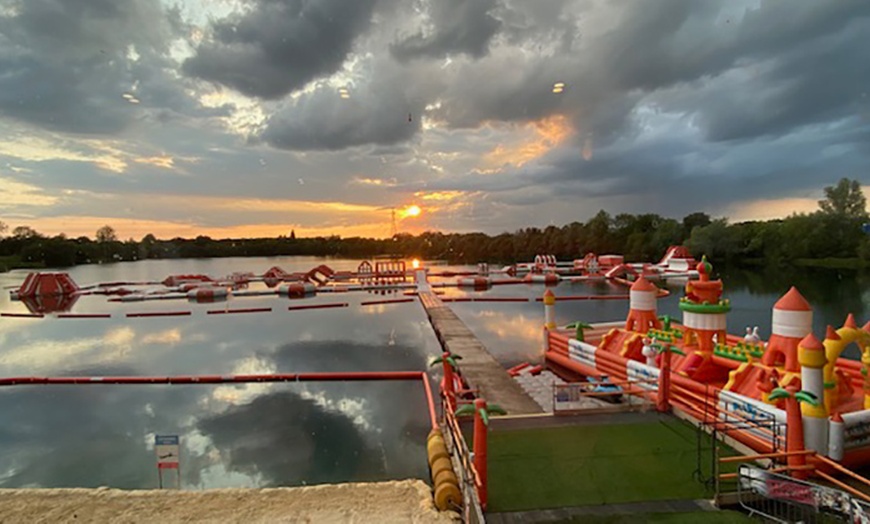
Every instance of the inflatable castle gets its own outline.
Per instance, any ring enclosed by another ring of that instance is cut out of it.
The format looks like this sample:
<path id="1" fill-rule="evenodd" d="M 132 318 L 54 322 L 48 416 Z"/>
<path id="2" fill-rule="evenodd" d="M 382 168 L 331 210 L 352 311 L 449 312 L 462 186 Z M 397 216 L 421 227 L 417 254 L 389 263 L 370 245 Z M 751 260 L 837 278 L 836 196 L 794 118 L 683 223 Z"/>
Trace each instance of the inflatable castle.
<path id="1" fill-rule="evenodd" d="M 744 424 L 728 435 L 760 453 L 767 453 L 782 447 L 787 440 L 789 449 L 807 449 L 852 467 L 870 464 L 870 322 L 860 328 L 851 313 L 840 328 L 829 327 L 821 341 L 812 333 L 813 308 L 794 286 L 773 305 L 770 340 L 764 341 L 750 327 L 742 337 L 727 333 L 727 318 L 732 304 L 723 295 L 723 281 L 711 279 L 712 265 L 704 258 L 696 267 L 700 280 L 688 282 L 679 304 L 683 322 L 656 315 L 656 287 L 641 275 L 631 286 L 629 312 L 625 321 L 597 324 L 577 338 L 573 331 L 545 326 L 546 361 L 550 367 L 568 379 L 607 376 L 614 379 L 641 381 L 651 397 L 670 395 L 670 404 L 697 420 L 740 421 Z M 855 342 L 862 354 L 860 362 L 840 357 L 845 347 Z M 663 390 L 661 377 L 666 366 L 669 390 Z"/>

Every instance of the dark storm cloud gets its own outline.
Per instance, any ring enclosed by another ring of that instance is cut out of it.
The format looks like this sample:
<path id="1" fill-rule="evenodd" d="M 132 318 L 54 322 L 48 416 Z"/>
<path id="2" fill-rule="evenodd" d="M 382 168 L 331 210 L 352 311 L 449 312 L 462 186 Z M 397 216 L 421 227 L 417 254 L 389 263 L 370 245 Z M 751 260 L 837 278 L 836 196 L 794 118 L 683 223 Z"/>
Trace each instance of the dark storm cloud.
<path id="1" fill-rule="evenodd" d="M 536 48 L 543 42 L 558 42 L 556 49 L 560 52 L 568 51 L 580 35 L 577 26 L 578 21 L 593 7 L 592 3 L 579 0 L 549 0 L 545 2 L 529 2 L 525 0 L 504 0 L 503 5 L 494 11 L 502 26 L 501 30 L 510 45 L 519 45 L 526 44 Z"/>
<path id="2" fill-rule="evenodd" d="M 368 28 L 376 0 L 321 0 L 316 2 L 301 0 L 256 0 L 242 13 L 233 14 L 212 24 L 212 38 L 200 45 L 195 54 L 184 63 L 184 71 L 188 74 L 225 85 L 247 95 L 268 99 L 277 99 L 303 86 L 312 80 L 337 71 L 351 50 L 356 37 Z"/>
<path id="3" fill-rule="evenodd" d="M 500 21 L 492 16 L 491 12 L 497 5 L 497 0 L 434 0 L 429 3 L 429 22 L 433 29 L 427 34 L 422 31 L 404 37 L 390 45 L 390 51 L 398 60 L 403 61 L 418 58 L 439 58 L 452 54 L 463 53 L 475 58 L 480 58 L 487 53 L 490 40 L 497 34 L 501 25 Z"/>
<path id="4" fill-rule="evenodd" d="M 52 0 L 30 0 L 17 3 L 0 21 L 0 114 L 58 131 L 88 134 L 110 134 L 122 130 L 149 108 L 156 107 L 194 116 L 225 115 L 225 110 L 204 109 L 187 94 L 171 72 L 175 65 L 168 57 L 168 47 L 178 27 L 177 12 L 164 12 L 158 0 L 139 0 L 124 2 L 101 0 L 83 0 L 72 2 L 60 2 Z M 141 104 L 128 103 L 121 95 L 133 92 Z"/>
<path id="5" fill-rule="evenodd" d="M 862 97 L 870 88 L 870 64 L 864 51 L 870 46 L 870 22 L 866 18 L 863 23 L 857 21 L 834 37 L 796 46 L 796 50 L 777 61 L 750 81 L 758 87 L 751 91 L 719 98 L 720 104 L 709 96 L 699 108 L 709 139 L 714 141 L 752 138 L 763 135 L 779 136 L 803 125 L 825 122 L 833 122 L 860 114 Z"/>
<path id="6" fill-rule="evenodd" d="M 534 206 L 549 199 L 614 199 L 666 214 L 688 212 L 699 206 L 721 210 L 733 203 L 786 196 L 803 196 L 846 175 L 866 182 L 867 148 L 857 136 L 867 120 L 870 64 L 861 54 L 870 47 L 870 2 L 763 2 L 756 10 L 726 9 L 718 4 L 672 0 L 650 9 L 638 2 L 624 2 L 612 29 L 594 38 L 574 42 L 572 52 L 538 53 L 527 59 L 497 48 L 479 62 L 463 64 L 431 115 L 452 128 L 475 128 L 488 121 L 529 122 L 554 114 L 568 114 L 578 137 L 520 168 L 506 165 L 497 176 L 469 173 L 405 187 L 493 192 L 493 201 Z M 560 46 L 555 32 L 540 32 L 542 45 Z M 567 82 L 566 93 L 553 97 L 549 92 L 554 80 Z M 587 137 L 595 147 L 594 155 L 588 160 L 581 155 Z M 648 115 L 663 113 L 682 119 L 676 125 Z M 666 135 L 649 138 L 650 128 Z M 528 187 L 547 189 L 522 193 Z M 520 20 L 509 26 L 525 27 Z"/>
<path id="7" fill-rule="evenodd" d="M 362 92 L 354 91 L 350 99 L 341 99 L 333 89 L 323 88 L 300 97 L 290 106 L 272 115 L 259 138 L 276 148 L 292 150 L 338 150 L 366 144 L 392 145 L 407 141 L 420 130 L 422 102 L 410 100 L 406 92 L 394 83 L 375 80 L 374 85 Z"/>
<path id="8" fill-rule="evenodd" d="M 687 111 L 704 114 L 711 139 L 751 137 L 773 131 L 786 132 L 793 126 L 843 113 L 854 103 L 854 96 L 865 90 L 870 78 L 868 62 L 855 56 L 870 45 L 870 3 L 859 0 L 826 3 L 806 2 L 764 2 L 758 9 L 732 15 L 720 12 L 721 4 L 679 0 L 668 0 L 651 9 L 641 2 L 623 2 L 616 27 L 602 35 L 552 55 L 533 54 L 528 58 L 507 53 L 491 57 L 479 64 L 466 64 L 445 95 L 443 107 L 434 114 L 452 127 L 474 127 L 487 120 L 510 121 L 534 120 L 558 112 L 573 115 L 576 124 L 601 136 L 624 134 L 631 109 L 646 95 L 666 88 L 691 88 L 692 83 L 701 81 L 716 85 L 719 76 L 736 67 L 755 66 L 769 76 L 753 75 L 735 89 L 719 92 L 718 100 L 705 100 L 703 105 L 682 108 Z M 787 100 L 771 100 L 768 116 L 754 114 L 744 123 L 732 123 L 734 112 L 724 107 L 740 105 L 740 99 L 772 85 L 781 85 Z M 567 90 L 560 98 L 547 95 L 554 81 L 568 82 Z M 545 45 L 557 37 L 544 30 L 538 40 Z"/>
<path id="9" fill-rule="evenodd" d="M 752 201 L 769 196 L 805 196 L 807 192 L 815 192 L 843 177 L 854 178 L 870 186 L 866 167 L 870 162 L 870 153 L 854 146 L 870 139 L 870 130 L 856 122 L 820 136 L 811 129 L 795 133 L 787 139 L 763 139 L 735 148 L 729 143 L 707 143 L 698 132 L 677 131 L 682 122 L 674 122 L 650 124 L 651 128 L 672 127 L 672 131 L 651 137 L 641 135 L 595 150 L 591 158 L 583 158 L 582 141 L 573 141 L 536 162 L 519 168 L 509 167 L 499 176 L 475 173 L 446 178 L 428 185 L 431 190 L 485 191 L 492 199 L 510 204 L 535 205 L 559 200 L 638 199 L 633 203 L 648 211 L 676 217 L 698 209 L 721 211 L 729 204 Z M 411 184 L 407 190 L 419 189 Z"/>

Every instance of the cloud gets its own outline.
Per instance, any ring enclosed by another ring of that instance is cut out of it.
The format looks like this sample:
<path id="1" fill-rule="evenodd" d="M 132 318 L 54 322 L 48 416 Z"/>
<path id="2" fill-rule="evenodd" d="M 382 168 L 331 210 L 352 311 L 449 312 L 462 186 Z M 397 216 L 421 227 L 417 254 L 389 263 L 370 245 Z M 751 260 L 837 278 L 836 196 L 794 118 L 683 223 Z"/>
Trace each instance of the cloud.
<path id="1" fill-rule="evenodd" d="M 865 0 L 769 2 L 742 0 L 719 4 L 686 0 L 663 0 L 654 10 L 637 0 L 594 3 L 581 0 L 446 2 L 258 0 L 216 3 L 184 0 L 179 8 L 165 9 L 158 0 L 54 2 L 35 0 L 14 2 L 0 12 L 0 128 L 0 176 L 16 190 L 3 209 L 5 222 L 31 220 L 40 227 L 82 229 L 98 221 L 181 234 L 249 235 L 295 232 L 366 234 L 389 231 L 388 215 L 331 209 L 321 213 L 256 205 L 264 201 L 334 202 L 382 208 L 420 204 L 414 193 L 462 195 L 428 209 L 416 223 L 423 227 L 492 231 L 586 219 L 599 209 L 679 215 L 686 211 L 729 212 L 743 203 L 790 198 L 815 198 L 821 187 L 844 175 L 869 183 L 870 72 L 861 52 L 870 45 L 870 5 Z M 243 209 L 206 205 L 201 198 L 235 199 L 253 206 Z M 566 84 L 561 93 L 552 93 L 555 82 Z"/>
<path id="2" fill-rule="evenodd" d="M 490 13 L 497 5 L 496 0 L 438 0 L 429 2 L 429 10 L 426 30 L 404 37 L 390 45 L 390 51 L 400 62 L 416 58 L 439 58 L 452 54 L 464 53 L 475 58 L 480 58 L 487 53 L 489 42 L 501 27 L 501 22 Z"/>
<path id="3" fill-rule="evenodd" d="M 436 77 L 438 69 L 431 64 L 417 64 L 405 67 L 385 58 L 361 59 L 356 61 L 348 72 L 351 78 L 361 77 L 345 84 L 330 82 L 319 83 L 309 91 L 287 101 L 269 117 L 257 138 L 276 148 L 292 150 L 310 150 L 333 151 L 364 145 L 384 146 L 375 154 L 391 154 L 403 152 L 396 145 L 410 142 L 422 129 L 426 104 L 443 88 Z M 339 88 L 347 89 L 348 98 L 341 98 Z"/>
<path id="4" fill-rule="evenodd" d="M 42 193 L 41 189 L 35 186 L 18 182 L 0 177 L 0 211 L 14 207 L 51 206 L 57 202 L 57 198 Z"/>
<path id="5" fill-rule="evenodd" d="M 341 150 L 349 147 L 372 144 L 391 145 L 407 141 L 420 130 L 420 112 L 422 104 L 415 104 L 406 98 L 403 91 L 390 82 L 384 84 L 378 81 L 371 89 L 364 92 L 355 92 L 350 99 L 340 100 L 335 91 L 329 88 L 322 88 L 310 94 L 304 94 L 290 106 L 268 118 L 265 128 L 259 138 L 274 147 L 292 150 Z"/>
<path id="6" fill-rule="evenodd" d="M 211 36 L 196 49 L 196 54 L 185 61 L 183 69 L 187 74 L 224 85 L 247 95 L 267 99 L 277 99 L 302 87 L 310 81 L 338 70 L 351 50 L 356 37 L 368 28 L 376 0 L 359 0 L 351 2 L 340 0 L 324 0 L 317 2 L 298 0 L 256 0 L 249 3 L 244 11 L 233 13 L 211 24 Z"/>
<path id="7" fill-rule="evenodd" d="M 524 226 L 522 218 L 515 218 L 522 207 L 548 203 L 550 213 L 557 208 L 556 201 L 574 202 L 573 210 L 583 209 L 588 217 L 602 207 L 614 212 L 636 212 L 640 209 L 677 217 L 699 209 L 721 214 L 729 210 L 732 204 L 763 199 L 768 195 L 811 197 L 821 193 L 822 186 L 833 183 L 842 176 L 861 177 L 860 166 L 867 164 L 868 156 L 851 146 L 867 136 L 867 131 L 855 123 L 828 130 L 821 137 L 818 129 L 808 128 L 784 138 L 752 142 L 737 148 L 728 143 L 707 142 L 703 131 L 692 118 L 680 114 L 657 112 L 645 105 L 632 113 L 631 122 L 639 131 L 614 143 L 594 148 L 594 155 L 586 159 L 584 143 L 576 139 L 528 164 L 505 167 L 497 174 L 475 171 L 447 177 L 425 186 L 430 190 L 476 191 L 489 195 L 491 200 L 511 205 L 510 213 L 496 213 L 497 219 L 505 221 L 505 228 Z M 487 214 L 483 211 L 475 224 Z"/>
<path id="8" fill-rule="evenodd" d="M 224 114 L 227 108 L 204 109 L 188 95 L 174 73 L 175 64 L 169 57 L 170 44 L 176 36 L 175 12 L 166 12 L 158 0 L 134 0 L 118 3 L 105 0 L 85 0 L 74 2 L 58 2 L 51 0 L 29 0 L 15 3 L 0 16 L 0 114 L 48 129 L 77 134 L 107 134 L 120 132 L 153 110 L 197 116 L 212 116 Z M 136 105 L 121 96 L 125 93 L 133 93 Z"/>

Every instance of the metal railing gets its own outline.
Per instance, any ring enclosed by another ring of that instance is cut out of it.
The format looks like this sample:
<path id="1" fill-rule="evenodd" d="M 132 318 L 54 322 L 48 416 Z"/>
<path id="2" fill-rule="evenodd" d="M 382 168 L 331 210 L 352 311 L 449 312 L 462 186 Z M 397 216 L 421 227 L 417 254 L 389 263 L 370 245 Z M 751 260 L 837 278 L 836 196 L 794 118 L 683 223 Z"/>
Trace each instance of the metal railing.
<path id="1" fill-rule="evenodd" d="M 870 505 L 846 492 L 812 483 L 798 480 L 788 476 L 746 464 L 742 464 L 738 470 L 738 500 L 740 505 L 752 515 L 758 515 L 775 522 L 790 523 L 794 522 L 811 523 L 851 522 L 858 523 L 870 523 Z"/>
<path id="2" fill-rule="evenodd" d="M 592 411 L 605 406 L 585 407 L 577 405 L 591 399 L 610 401 L 615 405 L 627 406 L 628 410 L 649 408 L 651 405 L 648 398 L 650 392 L 642 386 L 657 384 L 656 380 L 646 380 L 629 379 L 595 383 L 581 382 L 583 383 L 553 384 L 552 406 L 554 414 L 573 414 Z M 615 388 L 609 391 L 602 388 Z"/>
<path id="3" fill-rule="evenodd" d="M 481 483 L 473 463 L 471 453 L 465 440 L 458 420 L 454 414 L 455 407 L 442 396 L 442 404 L 444 419 L 446 441 L 451 455 L 454 459 L 454 466 L 457 470 L 457 475 L 462 493 L 464 502 L 461 514 L 463 522 L 470 524 L 485 523 L 485 517 L 477 493 Z M 461 400 L 457 399 L 458 403 L 465 403 Z"/>

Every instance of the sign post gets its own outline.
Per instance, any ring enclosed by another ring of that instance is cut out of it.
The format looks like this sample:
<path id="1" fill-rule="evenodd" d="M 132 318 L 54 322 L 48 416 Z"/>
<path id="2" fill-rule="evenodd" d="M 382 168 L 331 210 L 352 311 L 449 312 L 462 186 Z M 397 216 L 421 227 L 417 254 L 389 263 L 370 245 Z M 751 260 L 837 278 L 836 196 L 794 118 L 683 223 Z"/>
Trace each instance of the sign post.
<path id="1" fill-rule="evenodd" d="M 163 490 L 163 471 L 166 469 L 173 469 L 176 473 L 176 488 L 180 490 L 180 470 L 179 465 L 180 461 L 179 442 L 179 437 L 176 435 L 155 435 L 155 450 L 157 461 L 159 488 Z"/>

